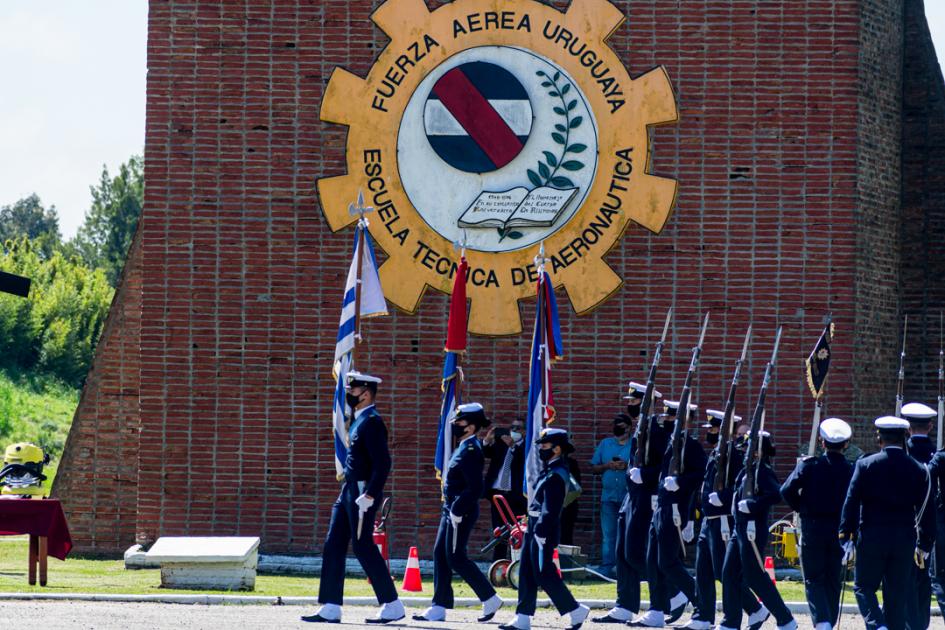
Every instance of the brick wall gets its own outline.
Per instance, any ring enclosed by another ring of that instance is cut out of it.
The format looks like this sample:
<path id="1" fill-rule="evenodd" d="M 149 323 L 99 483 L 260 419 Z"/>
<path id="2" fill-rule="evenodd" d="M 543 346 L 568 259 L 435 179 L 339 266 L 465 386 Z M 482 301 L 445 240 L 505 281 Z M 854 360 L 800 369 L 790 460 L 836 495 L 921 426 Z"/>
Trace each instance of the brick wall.
<path id="1" fill-rule="evenodd" d="M 329 422 L 333 384 L 329 373 L 350 234 L 330 234 L 313 191 L 316 178 L 343 173 L 345 128 L 320 123 L 317 112 L 328 76 L 337 65 L 363 76 L 386 39 L 368 20 L 377 3 L 277 0 L 233 6 L 201 0 L 153 0 L 150 9 L 145 215 L 141 239 L 140 445 L 135 535 L 144 542 L 163 534 L 261 534 L 265 551 L 318 552 L 326 531 L 330 505 L 336 493 Z M 891 399 L 893 385 L 852 370 L 871 349 L 855 342 L 876 311 L 895 318 L 883 299 L 899 282 L 860 252 L 886 237 L 868 218 L 896 211 L 895 166 L 873 180 L 874 161 L 898 154 L 896 114 L 898 76 L 880 77 L 871 56 L 899 58 L 896 42 L 879 27 L 896 19 L 895 3 L 818 0 L 755 3 L 620 1 L 629 19 L 609 41 L 635 75 L 664 63 L 679 97 L 680 122 L 652 131 L 655 172 L 680 180 L 679 204 L 664 233 L 657 237 L 633 227 L 607 258 L 628 284 L 592 314 L 577 318 L 560 291 L 566 357 L 555 369 L 558 422 L 573 430 L 586 480 L 578 526 L 578 544 L 595 545 L 597 485 L 586 464 L 621 403 L 622 383 L 642 376 L 668 306 L 677 313 L 661 372 L 661 390 L 677 396 L 704 311 L 713 313 L 694 399 L 703 407 L 721 405 L 748 321 L 756 329 L 737 411 L 746 416 L 756 395 L 777 323 L 786 326 L 767 416 L 781 449 L 780 467 L 787 468 L 808 438 L 812 404 L 803 377 L 803 361 L 830 310 L 838 326 L 828 402 L 832 414 L 867 413 L 875 403 L 856 403 L 863 386 L 888 389 L 875 395 Z M 367 343 L 358 364 L 385 378 L 378 407 L 388 419 L 394 452 L 392 553 L 400 558 L 413 543 L 429 556 L 439 508 L 432 467 L 447 299 L 428 293 L 417 316 L 398 314 L 364 323 Z M 525 411 L 528 334 L 512 338 L 472 339 L 466 364 L 468 397 L 479 399 L 499 424 Z M 883 118 L 883 141 L 864 150 L 864 127 L 874 115 Z M 886 98 L 874 112 L 858 82 L 866 76 Z M 869 368 L 881 373 L 895 349 L 885 343 Z M 97 530 L 76 527 L 80 544 L 99 544 Z M 86 499 L 69 514 L 75 524 L 90 510 Z M 533 304 L 522 305 L 526 330 L 532 324 Z"/>
<path id="2" fill-rule="evenodd" d="M 938 353 L 940 345 L 940 315 L 945 308 L 945 85 L 924 15 L 922 0 L 905 0 L 905 41 L 903 83 L 902 158 L 902 214 L 901 218 L 903 270 L 902 274 L 903 310 L 909 317 L 908 360 L 905 392 L 907 399 L 923 400 L 934 407 L 937 394 Z"/>

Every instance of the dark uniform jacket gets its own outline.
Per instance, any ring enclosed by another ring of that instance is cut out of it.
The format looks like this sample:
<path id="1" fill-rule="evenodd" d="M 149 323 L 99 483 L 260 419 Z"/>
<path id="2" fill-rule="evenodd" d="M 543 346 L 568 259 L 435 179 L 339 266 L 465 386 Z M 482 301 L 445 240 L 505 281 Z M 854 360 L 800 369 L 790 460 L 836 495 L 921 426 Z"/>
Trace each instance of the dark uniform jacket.
<path id="1" fill-rule="evenodd" d="M 467 516 L 478 508 L 478 501 L 482 495 L 483 485 L 482 473 L 484 458 L 481 444 L 476 436 L 471 436 L 460 443 L 452 455 L 448 465 L 443 492 L 445 498 L 443 506 L 458 516 Z"/>
<path id="2" fill-rule="evenodd" d="M 718 453 L 714 448 L 710 454 L 706 466 L 701 495 L 701 505 L 703 513 L 708 517 L 720 516 L 731 513 L 731 503 L 734 491 L 734 482 L 742 468 L 743 463 L 744 451 L 736 448 L 732 450 L 732 454 L 729 460 L 729 482 L 718 494 L 723 506 L 714 506 L 709 499 L 711 493 L 715 492 L 715 483 L 718 472 Z"/>
<path id="3" fill-rule="evenodd" d="M 766 459 L 758 463 L 757 480 L 757 490 L 752 498 L 747 497 L 746 481 L 747 477 L 744 467 L 739 473 L 735 483 L 736 490 L 733 497 L 731 510 L 737 521 L 753 520 L 757 522 L 766 522 L 772 507 L 781 501 L 780 485 L 770 464 Z M 748 515 L 738 509 L 738 503 L 742 500 L 747 500 Z"/>
<path id="4" fill-rule="evenodd" d="M 630 475 L 630 471 L 635 465 L 637 445 L 636 434 L 631 440 L 631 457 L 626 473 L 626 485 L 632 496 L 642 490 L 649 494 L 655 494 L 658 488 L 663 455 L 670 437 L 670 432 L 663 428 L 656 419 L 657 415 L 652 415 L 650 419 L 649 432 L 649 464 L 640 467 L 642 480 L 642 485 L 634 483 Z"/>
<path id="5" fill-rule="evenodd" d="M 840 529 L 841 535 L 852 536 L 862 527 L 877 526 L 912 528 L 916 526 L 916 518 L 927 501 L 919 527 L 919 546 L 925 550 L 930 550 L 935 531 L 934 513 L 931 496 L 926 502 L 930 488 L 926 468 L 911 457 L 900 447 L 886 447 L 883 451 L 861 459 L 856 464 L 843 508 Z"/>
<path id="6" fill-rule="evenodd" d="M 939 510 L 942 510 L 945 505 L 945 448 L 936 452 L 932 458 L 928 468 L 932 485 L 931 490 L 932 497 L 930 501 L 934 498 Z M 945 532 L 938 532 L 939 536 L 945 535 Z"/>
<path id="7" fill-rule="evenodd" d="M 680 490 L 672 492 L 661 485 L 658 492 L 658 503 L 660 507 L 668 507 L 674 504 L 679 505 L 679 512 L 685 520 L 689 518 L 691 499 L 704 479 L 707 457 L 700 442 L 692 437 L 685 431 L 683 437 L 683 444 L 681 450 L 682 461 L 681 472 L 675 477 Z M 670 474 L 669 470 L 671 465 L 673 445 L 668 441 L 663 457 L 660 479 L 663 479 Z"/>
<path id="8" fill-rule="evenodd" d="M 818 457 L 809 456 L 802 459 L 781 487 L 781 495 L 791 508 L 803 517 L 814 519 L 830 519 L 839 523 L 842 508 L 853 472 L 853 465 L 849 463 L 841 452 L 827 452 Z"/>
<path id="9" fill-rule="evenodd" d="M 926 435 L 915 435 L 908 439 L 908 454 L 921 464 L 928 464 L 932 459 L 935 453 L 935 446 L 931 439 Z"/>
<path id="10" fill-rule="evenodd" d="M 549 464 L 540 474 L 537 480 L 533 498 L 528 510 L 530 518 L 528 527 L 534 527 L 535 536 L 546 539 L 546 546 L 554 547 L 560 543 L 560 518 L 567 490 L 567 486 L 570 475 L 568 465 L 564 458 L 560 457 Z"/>
<path id="11" fill-rule="evenodd" d="M 349 444 L 344 469 L 345 480 L 349 483 L 365 482 L 364 488 L 359 492 L 377 498 L 382 492 L 391 468 L 391 460 L 388 447 L 388 434 L 385 424 L 373 405 L 361 412 L 352 423 L 349 432 Z"/>

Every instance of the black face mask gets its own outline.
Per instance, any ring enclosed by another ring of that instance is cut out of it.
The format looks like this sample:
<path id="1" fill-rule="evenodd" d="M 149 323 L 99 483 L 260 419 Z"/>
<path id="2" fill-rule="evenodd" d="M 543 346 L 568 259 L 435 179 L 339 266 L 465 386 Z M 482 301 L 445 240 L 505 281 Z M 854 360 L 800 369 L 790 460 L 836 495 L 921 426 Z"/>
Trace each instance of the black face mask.
<path id="1" fill-rule="evenodd" d="M 452 434 L 454 438 L 461 438 L 465 436 L 468 425 L 460 425 L 455 423 L 451 424 L 451 428 Z"/>
<path id="2" fill-rule="evenodd" d="M 746 444 L 746 437 L 744 435 L 736 437 L 735 442 L 735 447 L 739 449 L 744 449 Z"/>
<path id="3" fill-rule="evenodd" d="M 627 430 L 627 425 L 620 423 L 622 424 L 613 424 L 613 434 L 617 437 L 621 437 L 626 434 Z"/>
<path id="4" fill-rule="evenodd" d="M 720 437 L 719 433 L 708 432 L 706 435 L 706 442 L 711 445 L 718 444 Z"/>
<path id="5" fill-rule="evenodd" d="M 554 449 L 553 448 L 549 449 L 539 449 L 538 454 L 541 460 L 546 463 L 550 461 L 554 456 Z"/>
<path id="6" fill-rule="evenodd" d="M 627 404 L 627 411 L 630 416 L 635 418 L 639 416 L 641 409 L 641 403 L 636 404 Z"/>
<path id="7" fill-rule="evenodd" d="M 353 409 L 359 404 L 360 400 L 360 396 L 349 393 L 345 393 L 345 399 L 349 407 Z"/>

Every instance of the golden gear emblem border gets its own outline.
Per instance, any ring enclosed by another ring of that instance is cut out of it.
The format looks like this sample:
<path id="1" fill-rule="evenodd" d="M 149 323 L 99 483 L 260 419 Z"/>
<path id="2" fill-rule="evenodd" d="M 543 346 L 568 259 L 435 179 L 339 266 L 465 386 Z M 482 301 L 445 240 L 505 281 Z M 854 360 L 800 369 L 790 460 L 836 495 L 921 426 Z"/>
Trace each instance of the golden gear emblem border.
<path id="1" fill-rule="evenodd" d="M 371 216 L 371 236 L 388 257 L 380 267 L 380 277 L 387 299 L 399 309 L 416 314 L 427 286 L 449 295 L 452 289 L 453 244 L 429 227 L 405 194 L 397 165 L 397 135 L 408 100 L 428 73 L 457 52 L 483 46 L 512 46 L 527 49 L 552 61 L 573 76 L 598 120 L 598 170 L 584 203 L 564 225 L 545 239 L 546 265 L 555 287 L 564 287 L 577 314 L 588 313 L 619 290 L 623 282 L 602 257 L 619 242 L 631 221 L 658 235 L 668 221 L 676 202 L 677 180 L 651 174 L 649 127 L 678 122 L 676 99 L 666 70 L 660 65 L 634 79 L 606 41 L 626 18 L 609 0 L 573 0 L 564 12 L 534 0 L 457 0 L 430 11 L 422 0 L 388 0 L 371 15 L 373 23 L 391 38 L 364 79 L 336 66 L 323 97 L 319 116 L 322 121 L 348 126 L 345 154 L 348 174 L 322 178 L 317 183 L 322 210 L 332 232 L 342 230 L 358 220 L 346 210 L 361 189 L 379 212 Z M 518 301 L 535 296 L 532 262 L 540 246 L 496 253 L 467 250 L 471 273 L 466 292 L 471 301 L 468 323 L 470 333 L 487 336 L 517 335 L 523 330 Z M 558 25 L 592 51 L 609 73 L 611 97 L 578 56 L 541 31 L 546 24 Z M 391 96 L 377 106 L 378 88 L 388 81 L 385 92 L 390 91 L 391 75 L 398 79 Z M 624 103 L 611 112 L 615 84 Z M 529 15 L 528 38 L 523 37 L 521 18 Z M 513 28 L 487 28 L 488 24 L 510 24 Z M 457 21 L 467 32 L 456 33 Z"/>

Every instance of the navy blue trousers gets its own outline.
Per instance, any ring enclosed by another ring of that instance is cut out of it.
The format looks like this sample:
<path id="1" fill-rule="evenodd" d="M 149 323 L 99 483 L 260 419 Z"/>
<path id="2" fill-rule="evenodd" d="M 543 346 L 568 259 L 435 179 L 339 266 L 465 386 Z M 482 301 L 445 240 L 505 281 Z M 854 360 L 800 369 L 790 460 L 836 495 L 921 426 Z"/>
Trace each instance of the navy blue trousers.
<path id="1" fill-rule="evenodd" d="M 647 551 L 647 576 L 650 592 L 650 609 L 668 612 L 670 597 L 680 591 L 691 601 L 695 601 L 695 581 L 686 569 L 682 561 L 683 546 L 680 537 L 680 531 L 674 523 L 672 507 L 658 507 L 653 516 L 649 532 L 649 545 Z M 682 519 L 681 528 L 686 526 L 685 514 L 680 514 Z"/>
<path id="2" fill-rule="evenodd" d="M 908 602 L 911 596 L 914 561 L 913 554 L 916 542 L 915 531 L 911 526 L 871 526 L 861 529 L 856 546 L 854 594 L 868 630 L 874 630 L 885 625 L 890 630 L 903 630 L 906 626 Z M 882 586 L 885 604 L 881 607 L 876 594 Z"/>
<path id="3" fill-rule="evenodd" d="M 789 622 L 793 617 L 772 581 L 760 563 L 754 550 L 756 546 L 759 554 L 763 559 L 768 537 L 767 521 L 757 522 L 756 538 L 753 546 L 747 535 L 748 520 L 736 519 L 736 526 L 727 548 L 723 568 L 723 618 L 721 625 L 731 629 L 741 627 L 743 605 L 742 590 L 745 585 L 754 592 L 775 618 L 779 626 Z"/>
<path id="4" fill-rule="evenodd" d="M 482 602 L 490 598 L 497 593 L 475 563 L 471 561 L 467 555 L 467 544 L 479 514 L 477 506 L 473 513 L 465 515 L 455 533 L 449 517 L 449 510 L 444 508 L 442 513 L 434 547 L 434 591 L 432 603 L 448 609 L 454 608 L 454 595 L 452 585 L 452 577 L 454 572 L 460 575 L 470 586 Z M 453 552 L 453 540 L 456 534 L 456 550 Z"/>
<path id="5" fill-rule="evenodd" d="M 703 518 L 697 543 L 696 560 L 696 598 L 692 601 L 695 608 L 693 619 L 704 621 L 714 624 L 716 609 L 716 580 L 722 581 L 724 560 L 726 551 L 726 541 L 722 538 L 721 519 L 725 518 L 732 525 L 732 519 L 728 515 L 717 518 Z M 743 583 L 741 596 L 743 610 L 750 615 L 760 608 L 758 601 Z"/>
<path id="6" fill-rule="evenodd" d="M 359 510 L 354 501 L 358 495 L 357 485 L 346 482 L 332 508 L 330 524 L 323 548 L 318 602 L 342 605 L 345 575 L 345 565 L 349 541 L 358 560 L 370 580 L 379 604 L 395 601 L 398 597 L 389 570 L 373 540 L 373 534 L 376 511 L 383 501 L 383 496 L 377 496 L 372 507 L 364 514 L 361 536 L 357 536 Z"/>
<path id="7" fill-rule="evenodd" d="M 564 615 L 577 608 L 578 604 L 561 578 L 553 561 L 553 548 L 550 538 L 545 548 L 540 548 L 532 532 L 534 523 L 530 518 L 528 532 L 523 542 L 518 593 L 517 613 L 531 616 L 535 615 L 538 588 L 541 587 L 548 595 L 559 614 Z M 542 555 L 542 565 L 539 569 L 539 555 Z"/>
<path id="8" fill-rule="evenodd" d="M 650 495 L 641 491 L 640 496 L 632 498 L 628 495 L 618 515 L 616 549 L 615 553 L 617 585 L 616 605 L 637 614 L 640 608 L 641 591 L 640 584 L 646 575 L 646 554 L 649 528 L 652 517 L 652 511 Z"/>
<path id="9" fill-rule="evenodd" d="M 838 538 L 839 524 L 838 519 L 817 519 L 802 517 L 801 524 L 801 546 L 800 551 L 806 596 L 814 625 L 825 622 L 836 627 L 839 614 L 839 601 L 841 593 L 843 568 L 841 563 L 843 551 Z"/>

